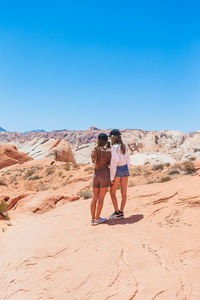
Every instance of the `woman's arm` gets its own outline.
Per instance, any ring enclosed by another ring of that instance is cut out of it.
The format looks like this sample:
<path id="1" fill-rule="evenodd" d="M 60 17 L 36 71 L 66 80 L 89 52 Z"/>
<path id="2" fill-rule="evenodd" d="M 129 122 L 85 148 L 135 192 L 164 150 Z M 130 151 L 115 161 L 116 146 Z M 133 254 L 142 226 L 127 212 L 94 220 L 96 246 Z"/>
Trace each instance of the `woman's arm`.
<path id="1" fill-rule="evenodd" d="M 95 151 L 93 150 L 92 149 L 91 156 L 92 163 L 95 163 Z"/>
<path id="2" fill-rule="evenodd" d="M 112 147 L 111 150 L 111 157 L 110 172 L 110 177 L 111 181 L 113 181 L 115 177 L 117 166 L 117 165 L 119 158 L 118 154 L 116 150 L 116 147 Z"/>
<path id="3" fill-rule="evenodd" d="M 130 166 L 130 156 L 129 149 L 126 145 L 126 153 L 125 154 L 126 158 L 126 162 L 129 168 Z"/>

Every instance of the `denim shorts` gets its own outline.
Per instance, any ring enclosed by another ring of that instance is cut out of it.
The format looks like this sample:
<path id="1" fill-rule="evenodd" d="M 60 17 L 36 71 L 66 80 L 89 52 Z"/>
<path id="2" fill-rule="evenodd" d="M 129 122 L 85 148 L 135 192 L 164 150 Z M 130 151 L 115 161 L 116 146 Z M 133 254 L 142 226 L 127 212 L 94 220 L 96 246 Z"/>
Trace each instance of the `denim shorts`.
<path id="1" fill-rule="evenodd" d="M 119 178 L 130 176 L 128 166 L 127 164 L 122 166 L 117 166 L 117 170 L 116 171 L 115 177 L 121 177 Z"/>

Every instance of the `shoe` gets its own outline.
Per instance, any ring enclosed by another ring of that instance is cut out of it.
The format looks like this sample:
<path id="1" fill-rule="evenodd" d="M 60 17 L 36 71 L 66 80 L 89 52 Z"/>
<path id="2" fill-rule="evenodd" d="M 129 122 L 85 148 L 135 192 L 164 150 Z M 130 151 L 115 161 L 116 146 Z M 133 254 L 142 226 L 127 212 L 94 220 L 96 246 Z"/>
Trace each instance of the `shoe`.
<path id="1" fill-rule="evenodd" d="M 95 223 L 95 219 L 91 219 L 91 224 L 92 226 L 97 225 Z"/>
<path id="2" fill-rule="evenodd" d="M 91 225 L 93 226 L 101 224 L 107 221 L 107 219 L 105 218 L 99 218 L 98 220 L 94 219 L 91 221 Z"/>
<path id="3" fill-rule="evenodd" d="M 121 219 L 124 218 L 124 213 L 123 212 L 119 210 L 118 213 L 119 213 L 117 219 Z"/>
<path id="4" fill-rule="evenodd" d="M 109 215 L 109 219 L 117 219 L 119 215 L 119 212 L 115 211 L 110 217 Z"/>

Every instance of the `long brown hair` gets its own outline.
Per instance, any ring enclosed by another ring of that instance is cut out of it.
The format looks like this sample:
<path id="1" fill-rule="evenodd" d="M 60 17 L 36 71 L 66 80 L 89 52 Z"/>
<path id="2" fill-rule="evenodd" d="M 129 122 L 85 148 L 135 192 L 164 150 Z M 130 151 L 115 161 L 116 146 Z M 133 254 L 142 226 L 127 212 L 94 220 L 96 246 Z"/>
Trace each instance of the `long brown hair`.
<path id="1" fill-rule="evenodd" d="M 122 154 L 125 154 L 126 150 L 126 147 L 124 143 L 122 142 L 121 135 L 114 135 L 112 136 L 112 140 L 111 144 L 113 145 L 116 144 L 120 144 L 120 149 Z"/>
<path id="2" fill-rule="evenodd" d="M 105 147 L 107 143 L 107 140 L 103 139 L 98 139 L 97 144 L 97 145 L 94 149 L 94 160 L 97 165 L 100 159 L 101 151 L 101 149 L 99 148 L 104 147 Z"/>

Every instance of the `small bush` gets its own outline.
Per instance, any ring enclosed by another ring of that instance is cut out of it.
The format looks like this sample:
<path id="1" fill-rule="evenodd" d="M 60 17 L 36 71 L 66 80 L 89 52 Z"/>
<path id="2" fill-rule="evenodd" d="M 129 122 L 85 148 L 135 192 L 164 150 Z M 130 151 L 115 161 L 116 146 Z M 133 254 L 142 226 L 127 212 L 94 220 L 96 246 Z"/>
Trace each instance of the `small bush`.
<path id="1" fill-rule="evenodd" d="M 16 180 L 16 175 L 14 175 L 10 177 L 10 183 L 14 183 Z"/>
<path id="2" fill-rule="evenodd" d="M 152 170 L 157 170 L 155 171 L 159 170 L 163 170 L 164 167 L 163 164 L 156 164 L 158 165 L 154 165 L 152 168 Z"/>
<path id="3" fill-rule="evenodd" d="M 144 176 L 147 176 L 152 174 L 152 172 L 148 169 L 144 169 Z"/>
<path id="4" fill-rule="evenodd" d="M 40 192 L 38 191 L 43 191 L 48 190 L 48 187 L 41 181 L 40 181 L 37 186 L 37 191 Z"/>
<path id="5" fill-rule="evenodd" d="M 73 166 L 73 169 L 80 169 L 80 166 L 77 164 L 73 164 L 72 168 Z"/>
<path id="6" fill-rule="evenodd" d="M 89 166 L 85 168 L 84 171 L 89 173 L 89 174 L 93 173 L 94 169 L 92 166 Z"/>
<path id="7" fill-rule="evenodd" d="M 53 174 L 55 172 L 55 168 L 51 166 L 47 167 L 46 171 L 47 175 Z"/>
<path id="8" fill-rule="evenodd" d="M 129 181 L 128 183 L 128 187 L 132 187 L 135 186 L 134 182 L 133 181 Z"/>
<path id="9" fill-rule="evenodd" d="M 58 174 L 58 176 L 62 178 L 61 176 L 63 175 L 63 171 L 59 171 Z"/>
<path id="10" fill-rule="evenodd" d="M 170 167 L 170 163 L 165 163 L 164 166 L 169 167 Z"/>
<path id="11" fill-rule="evenodd" d="M 183 165 L 182 170 L 187 174 L 191 174 L 196 172 L 196 169 L 193 162 L 189 161 L 188 162 L 184 162 Z"/>
<path id="12" fill-rule="evenodd" d="M 25 174 L 24 177 L 24 179 L 26 179 L 33 175 L 34 171 L 35 170 L 28 169 Z"/>
<path id="13" fill-rule="evenodd" d="M 7 186 L 6 180 L 4 178 L 0 178 L 0 185 L 5 186 Z"/>
<path id="14" fill-rule="evenodd" d="M 65 170 L 67 171 L 71 169 L 72 163 L 68 162 L 67 161 L 63 167 L 64 169 Z"/>
<path id="15" fill-rule="evenodd" d="M 171 169 L 168 173 L 169 175 L 173 175 L 180 174 L 180 171 L 177 169 Z"/>
<path id="16" fill-rule="evenodd" d="M 85 199 L 88 199 L 92 197 L 92 191 L 90 190 L 83 190 L 79 192 L 79 196 Z"/>
<path id="17" fill-rule="evenodd" d="M 145 183 L 147 184 L 152 184 L 156 182 L 152 180 L 151 180 L 150 180 Z"/>
<path id="18" fill-rule="evenodd" d="M 195 161 L 197 159 L 194 157 L 190 157 L 189 160 L 191 161 Z"/>
<path id="19" fill-rule="evenodd" d="M 0 204 L 0 213 L 3 213 L 7 212 L 8 208 L 7 209 L 7 205 L 3 200 Z"/>
<path id="20" fill-rule="evenodd" d="M 161 183 L 166 182 L 171 180 L 171 179 L 168 175 L 167 177 L 163 177 L 158 181 Z"/>
<path id="21" fill-rule="evenodd" d="M 138 167 L 131 167 L 129 168 L 130 176 L 133 176 L 131 177 L 136 176 L 142 175 L 142 167 L 140 166 L 136 166 Z"/>
<path id="22" fill-rule="evenodd" d="M 30 177 L 29 180 L 38 180 L 42 178 L 43 177 L 38 176 L 40 175 L 37 175 Z"/>

